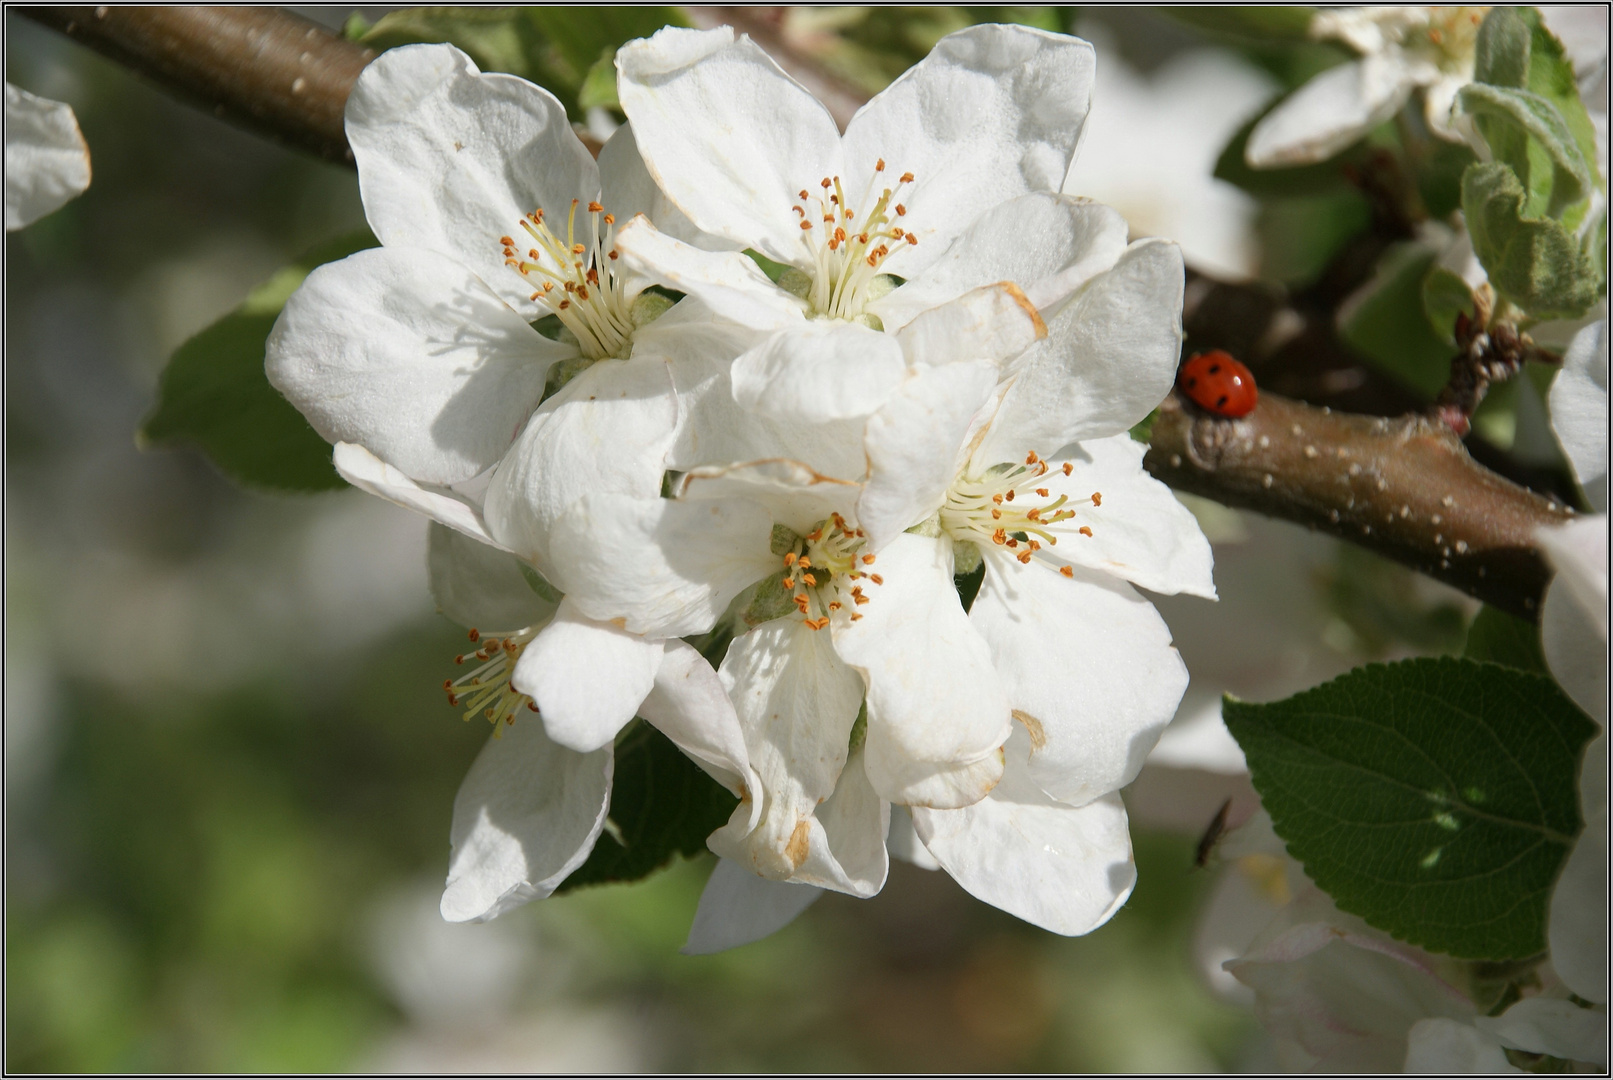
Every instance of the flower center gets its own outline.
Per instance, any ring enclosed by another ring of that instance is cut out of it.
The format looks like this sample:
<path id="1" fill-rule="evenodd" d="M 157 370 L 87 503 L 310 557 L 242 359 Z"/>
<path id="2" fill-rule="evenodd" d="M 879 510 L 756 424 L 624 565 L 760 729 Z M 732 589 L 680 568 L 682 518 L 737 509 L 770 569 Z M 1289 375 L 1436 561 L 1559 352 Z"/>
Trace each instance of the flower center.
<path id="1" fill-rule="evenodd" d="M 1473 6 L 1429 8 L 1429 25 L 1423 35 L 1429 46 L 1421 50 L 1442 69 L 1469 75 L 1474 65 L 1478 30 L 1489 8 Z"/>
<path id="2" fill-rule="evenodd" d="M 515 691 L 508 680 L 515 663 L 524 648 L 536 635 L 536 629 L 529 627 L 511 633 L 484 636 L 475 628 L 469 631 L 470 640 L 480 645 L 473 653 L 457 655 L 454 662 L 460 665 L 472 660 L 481 661 L 480 665 L 457 680 L 445 680 L 443 686 L 450 706 L 465 707 L 463 719 L 467 721 L 479 713 L 493 725 L 495 737 L 501 733 L 501 724 L 513 725 L 517 712 L 524 706 L 535 714 L 538 708 L 529 696 Z"/>
<path id="3" fill-rule="evenodd" d="M 523 257 L 517 254 L 515 239 L 507 235 L 500 238 L 506 263 L 537 289 L 529 298 L 557 317 L 576 339 L 584 356 L 591 360 L 624 356 L 631 341 L 634 327 L 630 302 L 625 294 L 622 280 L 611 269 L 619 253 L 614 249 L 615 217 L 595 201 L 586 205 L 592 221 L 585 238 L 577 238 L 575 216 L 581 200 L 573 199 L 567 216 L 565 242 L 546 224 L 542 207 L 522 218 L 520 226 L 537 246 L 528 249 Z"/>
<path id="4" fill-rule="evenodd" d="M 819 182 L 820 195 L 803 188 L 791 210 L 799 215 L 810 271 L 800 293 L 821 316 L 851 320 L 861 315 L 866 304 L 876 298 L 882 276 L 878 268 L 891 253 L 892 245 L 917 245 L 917 238 L 896 223 L 907 214 L 907 207 L 898 199 L 915 183 L 913 173 L 904 172 L 893 188 L 885 186 L 870 207 L 854 209 L 847 204 L 840 177 L 825 177 Z M 869 186 L 868 196 L 877 188 L 877 177 L 885 172 L 885 161 L 880 158 L 876 165 L 876 183 Z"/>
<path id="5" fill-rule="evenodd" d="M 1040 482 L 1050 470 L 1049 464 L 1031 451 L 1023 464 L 994 468 L 980 478 L 959 477 L 949 490 L 939 516 L 941 530 L 955 540 L 1007 547 L 1021 563 L 1028 564 L 1045 545 L 1056 546 L 1059 535 L 1093 536 L 1090 526 L 1073 527 L 1067 524 L 1078 515 L 1065 493 L 1054 496 L 1050 488 Z M 1089 497 L 1092 507 L 1101 506 L 1102 494 L 1096 491 Z M 1067 566 L 1059 566 L 1059 572 L 1070 578 L 1074 572 Z M 1069 476 L 1074 468 L 1068 462 L 1062 465 L 1063 475 Z"/>
<path id="6" fill-rule="evenodd" d="M 783 556 L 785 571 L 783 583 L 807 625 L 815 631 L 829 626 L 831 612 L 848 609 L 851 622 L 863 618 L 854 609 L 870 601 L 861 582 L 865 580 L 876 586 L 884 584 L 881 575 L 863 570 L 876 562 L 876 555 L 860 553 L 864 543 L 864 531 L 853 528 L 837 513 L 796 542 Z"/>

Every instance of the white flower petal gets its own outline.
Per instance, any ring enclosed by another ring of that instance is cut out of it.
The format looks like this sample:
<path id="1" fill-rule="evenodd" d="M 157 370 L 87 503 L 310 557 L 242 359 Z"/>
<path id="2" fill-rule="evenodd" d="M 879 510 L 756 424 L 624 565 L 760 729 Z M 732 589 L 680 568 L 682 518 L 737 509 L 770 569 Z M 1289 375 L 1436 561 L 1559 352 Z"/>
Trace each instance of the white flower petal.
<path id="1" fill-rule="evenodd" d="M 1046 796 L 1024 770 L 1024 755 L 1029 746 L 1020 731 L 1006 748 L 1010 761 L 1001 783 L 985 798 L 971 806 L 952 810 L 912 809 L 913 821 L 920 839 L 948 873 L 972 895 L 1039 927 L 1067 936 L 1086 934 L 1109 920 L 1130 895 L 1136 879 L 1124 805 L 1115 793 L 1077 808 L 1062 804 Z"/>
<path id="2" fill-rule="evenodd" d="M 1259 169 L 1309 164 L 1325 160 L 1345 149 L 1395 113 L 1405 103 L 1417 81 L 1397 55 L 1376 54 L 1326 70 L 1309 81 L 1268 114 L 1254 127 L 1246 144 L 1245 159 L 1251 167 Z"/>
<path id="3" fill-rule="evenodd" d="M 878 409 L 900 385 L 907 370 L 901 347 L 893 337 L 853 323 L 820 321 L 807 323 L 779 332 L 735 360 L 731 372 L 734 397 L 742 406 L 772 417 L 794 421 L 821 422 L 866 416 Z"/>
<path id="4" fill-rule="evenodd" d="M 844 135 L 848 179 L 888 182 L 889 172 L 915 174 L 904 225 L 920 238 L 917 247 L 902 245 L 883 265 L 892 273 L 912 278 L 985 208 L 1030 191 L 1058 191 L 1068 171 L 1090 104 L 1096 58 L 1091 44 L 1073 37 L 1009 25 L 978 25 L 948 35 L 924 58 L 857 112 Z M 888 164 L 887 180 L 876 177 L 875 163 L 882 157 Z M 847 194 L 854 207 L 861 192 L 852 190 Z"/>
<path id="5" fill-rule="evenodd" d="M 268 337 L 265 366 L 268 378 L 329 442 L 357 442 L 418 481 L 449 484 L 471 478 L 498 461 L 541 398 L 550 364 L 575 355 L 577 349 L 544 339 L 467 269 L 428 250 L 392 247 L 367 250 L 315 269 L 288 301 Z"/>
<path id="6" fill-rule="evenodd" d="M 1182 593 L 1214 599 L 1216 594 L 1212 576 L 1213 554 L 1193 515 L 1166 486 L 1145 472 L 1141 464 L 1147 446 L 1123 434 L 1080 442 L 1050 462 L 1051 470 L 1042 480 L 1054 497 L 1066 495 L 1077 516 L 1065 523 L 1058 545 L 1042 549 L 1047 557 L 1119 576 L 1153 592 L 1169 595 Z M 1091 537 L 1072 531 L 1083 524 L 1092 530 Z M 1072 465 L 1071 475 L 1063 476 L 1061 466 L 1066 461 Z M 1101 505 L 1093 505 L 1092 495 L 1101 494 Z"/>
<path id="7" fill-rule="evenodd" d="M 592 493 L 579 500 L 556 522 L 552 537 L 555 584 L 579 610 L 597 619 L 614 621 L 632 632 L 670 638 L 708 631 L 738 592 L 783 568 L 770 549 L 772 521 L 765 509 L 745 500 L 686 501 Z"/>
<path id="8" fill-rule="evenodd" d="M 456 493 L 429 489 L 421 486 L 397 469 L 385 463 L 360 445 L 339 442 L 333 449 L 333 463 L 339 474 L 353 486 L 423 515 L 482 543 L 505 550 L 490 534 L 480 509 Z"/>
<path id="9" fill-rule="evenodd" d="M 639 707 L 638 714 L 672 740 L 681 750 L 738 797 L 748 799 L 759 783 L 751 766 L 739 720 L 716 672 L 702 655 L 686 642 L 674 640 L 666 642 L 652 690 Z"/>
<path id="10" fill-rule="evenodd" d="M 765 508 L 774 520 L 803 535 L 836 512 L 850 518 L 862 487 L 857 483 L 823 476 L 801 463 L 780 458 L 692 470 L 683 478 L 679 498 L 692 500 L 747 499 Z"/>
<path id="11" fill-rule="evenodd" d="M 1581 811 L 1586 823 L 1559 875 L 1550 902 L 1547 928 L 1552 967 L 1573 992 L 1590 1001 L 1606 1005 L 1607 957 L 1607 862 L 1608 858 L 1607 799 L 1607 740 L 1601 734 L 1587 746 L 1580 776 Z"/>
<path id="12" fill-rule="evenodd" d="M 744 734 L 749 759 L 759 780 L 760 816 L 754 815 L 742 803 L 730 821 L 707 840 L 712 850 L 752 872 L 773 880 L 803 880 L 797 875 L 812 854 L 818 856 L 818 885 L 850 891 L 829 854 L 824 826 L 816 815 L 835 792 L 848 756 L 848 740 L 864 696 L 861 677 L 841 661 L 828 634 L 810 629 L 801 618 L 785 617 L 760 625 L 731 643 L 719 675 L 733 702 Z"/>
<path id="13" fill-rule="evenodd" d="M 470 538 L 433 521 L 429 527 L 427 560 L 431 592 L 442 614 L 466 627 L 502 633 L 540 625 L 552 617 L 557 604 L 538 596 L 527 583 L 517 559 L 509 553 Z"/>
<path id="14" fill-rule="evenodd" d="M 655 359 L 601 360 L 576 376 L 538 409 L 499 468 L 486 495 L 488 526 L 504 545 L 531 561 L 548 579 L 564 590 L 549 550 L 549 534 L 558 518 L 584 493 L 609 492 L 650 499 L 660 496 L 665 457 L 677 430 L 677 409 L 667 365 Z"/>
<path id="15" fill-rule="evenodd" d="M 449 875 L 441 904 L 442 916 L 450 922 L 484 921 L 533 899 L 546 897 L 587 858 L 604 824 L 609 808 L 614 752 L 609 746 L 586 755 L 554 744 L 534 717 L 519 719 L 487 742 L 463 782 L 454 801 Z"/>
<path id="16" fill-rule="evenodd" d="M 716 315 L 752 329 L 773 330 L 803 323 L 805 303 L 774 285 L 751 258 L 736 252 L 702 250 L 659 230 L 646 219 L 633 219 L 616 235 L 616 247 L 622 266 L 629 272 L 697 298 Z"/>
<path id="17" fill-rule="evenodd" d="M 1497 1017 L 1477 1017 L 1474 1022 L 1476 1027 L 1503 1045 L 1536 1054 L 1546 1054 L 1567 1060 L 1591 1062 L 1605 1066 L 1608 1059 L 1606 1042 L 1607 1018 L 1605 1013 L 1575 1005 L 1571 1001 L 1534 997 L 1518 1001 Z"/>
<path id="18" fill-rule="evenodd" d="M 1556 572 L 1546 591 L 1541 610 L 1542 645 L 1549 668 L 1561 687 L 1598 723 L 1607 723 L 1608 567 L 1608 519 L 1604 514 L 1577 519 L 1563 526 L 1541 528 L 1536 534 L 1537 543 Z"/>
<path id="19" fill-rule="evenodd" d="M 903 860 L 926 870 L 936 870 L 941 868 L 940 864 L 918 838 L 910 812 L 906 806 L 891 806 L 890 823 L 886 842 L 889 855 Z"/>
<path id="20" fill-rule="evenodd" d="M 1524 1071 L 1509 1063 L 1501 1046 L 1494 1038 L 1482 1032 L 1472 1024 L 1441 1017 L 1419 1019 L 1409 1030 L 1407 1038 L 1407 1052 L 1403 1072 L 1414 1074 L 1520 1073 Z"/>
<path id="21" fill-rule="evenodd" d="M 863 619 L 852 623 L 842 614 L 832 628 L 837 651 L 848 664 L 862 672 L 868 690 L 867 769 L 875 790 L 889 802 L 941 808 L 965 807 L 986 795 L 1002 775 L 1001 747 L 1010 733 L 1009 704 L 985 644 L 963 611 L 954 585 L 950 541 L 903 532 L 878 555 L 876 563 L 862 570 L 880 573 L 884 584 L 865 586 L 871 602 L 857 608 Z"/>
<path id="22" fill-rule="evenodd" d="M 88 188 L 91 177 L 90 155 L 70 106 L 31 94 L 6 82 L 5 87 L 5 230 L 15 231 L 56 210 Z"/>
<path id="23" fill-rule="evenodd" d="M 667 467 L 687 471 L 703 466 L 777 458 L 797 460 L 818 474 L 849 479 L 862 477 L 865 467 L 862 443 L 863 418 L 809 423 L 762 416 L 735 402 L 730 375 L 731 361 L 721 356 L 690 357 L 674 360 L 672 370 L 680 412 L 678 437 L 668 456 Z"/>
<path id="24" fill-rule="evenodd" d="M 986 575 L 968 617 L 986 643 L 1014 711 L 1030 734 L 1029 774 L 1053 797 L 1076 806 L 1120 788 L 1134 779 L 1177 706 L 1188 682 L 1186 667 L 1170 644 L 1170 631 L 1153 607 L 1123 582 L 1078 568 L 1069 579 L 1036 561 L 1024 566 L 999 547 L 986 551 Z"/>
<path id="25" fill-rule="evenodd" d="M 889 829 L 890 804 L 875 793 L 866 771 L 864 748 L 857 748 L 847 760 L 834 793 L 817 809 L 816 820 L 821 826 L 821 837 L 814 829 L 808 858 L 797 871 L 794 879 L 863 898 L 874 896 L 883 888 L 888 872 L 888 853 L 884 841 Z"/>
<path id="26" fill-rule="evenodd" d="M 700 230 L 677 207 L 658 186 L 643 162 L 630 124 L 622 124 L 608 139 L 598 157 L 602 193 L 601 201 L 605 208 L 619 222 L 630 222 L 635 215 L 643 214 L 662 232 L 683 242 L 710 250 L 734 249 L 733 243 Z"/>
<path id="27" fill-rule="evenodd" d="M 1029 449 L 1047 457 L 1072 442 L 1124 432 L 1146 416 L 1172 390 L 1182 343 L 1181 319 L 1184 272 L 1180 251 L 1174 244 L 1147 239 L 1131 245 L 1109 271 L 1093 280 L 1050 321 L 1048 338 L 1029 349 L 1016 364 L 1019 373 L 1005 395 L 993 425 L 973 460 L 983 465 L 1022 460 Z"/>
<path id="28" fill-rule="evenodd" d="M 386 51 L 363 70 L 346 104 L 346 130 L 358 167 L 367 220 L 383 245 L 419 247 L 447 255 L 476 272 L 501 297 L 529 319 L 540 313 L 528 298 L 532 286 L 506 266 L 500 237 L 516 233 L 523 216 L 540 208 L 555 216 L 565 216 L 575 198 L 585 204 L 600 195 L 598 167 L 571 127 L 563 106 L 547 91 L 515 75 L 481 73 L 467 55 L 449 44 L 403 46 Z"/>
<path id="29" fill-rule="evenodd" d="M 982 214 L 915 278 L 868 306 L 891 331 L 905 326 L 920 313 L 981 287 L 1004 281 L 1015 282 L 1047 319 L 1058 303 L 1092 277 L 1111 268 L 1127 246 L 1127 224 L 1120 214 L 1105 206 L 1074 196 L 1034 193 L 1000 203 Z"/>
<path id="30" fill-rule="evenodd" d="M 792 208 L 799 190 L 843 171 L 838 131 L 828 111 L 745 35 L 735 40 L 731 27 L 702 31 L 668 27 L 645 39 L 628 43 L 617 52 L 618 92 L 651 176 L 698 227 L 787 264 L 804 260 L 806 253 Z"/>
<path id="31" fill-rule="evenodd" d="M 913 371 L 897 392 L 867 421 L 864 442 L 869 474 L 857 504 L 857 523 L 867 534 L 867 549 L 877 553 L 906 529 L 923 521 L 940 508 L 959 465 L 959 453 L 974 418 L 993 396 L 999 371 L 989 359 L 951 363 L 941 367 L 922 366 Z"/>
<path id="32" fill-rule="evenodd" d="M 534 698 L 548 736 L 560 745 L 585 753 L 611 745 L 618 732 L 631 720 L 652 689 L 663 657 L 664 644 L 582 616 L 568 596 L 562 600 L 552 621 L 522 651 L 511 677 L 511 687 Z"/>
<path id="33" fill-rule="evenodd" d="M 1607 322 L 1604 318 L 1580 330 L 1574 337 L 1565 353 L 1562 368 L 1552 385 L 1548 398 L 1552 425 L 1579 482 L 1598 509 L 1606 510 L 1608 463 L 1608 354 Z"/>
<path id="34" fill-rule="evenodd" d="M 918 315 L 895 334 L 910 364 L 938 366 L 980 359 L 1004 363 L 1047 336 L 1047 329 L 1036 309 L 1013 282 L 1003 281 L 978 288 Z"/>
<path id="35" fill-rule="evenodd" d="M 727 859 L 720 859 L 703 891 L 687 941 L 681 951 L 686 955 L 707 955 L 754 942 L 769 936 L 790 923 L 823 893 L 815 887 L 763 879 Z"/>

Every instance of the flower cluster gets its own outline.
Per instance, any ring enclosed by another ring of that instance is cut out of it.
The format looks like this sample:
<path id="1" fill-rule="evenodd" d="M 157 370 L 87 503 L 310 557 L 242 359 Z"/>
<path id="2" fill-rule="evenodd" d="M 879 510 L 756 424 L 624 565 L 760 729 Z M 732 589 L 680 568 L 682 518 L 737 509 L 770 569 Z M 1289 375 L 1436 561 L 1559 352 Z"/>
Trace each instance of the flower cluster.
<path id="1" fill-rule="evenodd" d="M 977 26 L 954 34 L 855 115 L 842 135 L 824 107 L 749 40 L 728 30 L 667 29 L 619 50 L 618 93 L 629 122 L 592 158 L 549 93 L 514 76 L 484 73 L 451 45 L 387 51 L 359 77 L 346 116 L 367 215 L 381 246 L 316 270 L 288 303 L 268 342 L 268 377 L 329 441 L 348 481 L 432 519 L 431 578 L 441 610 L 471 628 L 472 647 L 442 686 L 454 706 L 495 726 L 455 800 L 445 917 L 479 921 L 551 892 L 585 860 L 608 823 L 616 737 L 638 716 L 740 799 L 708 844 L 721 858 L 697 914 L 690 950 L 726 948 L 777 930 L 825 889 L 867 897 L 883 888 L 891 853 L 944 869 L 974 895 L 1054 932 L 1079 935 L 1106 921 L 1135 881 L 1121 787 L 1132 779 L 1180 700 L 1187 678 L 1162 619 L 1136 589 L 1213 596 L 1210 550 L 1189 512 L 1141 469 L 1142 447 L 1127 434 L 1170 390 L 1180 351 L 1183 266 L 1175 244 L 1129 238 L 1117 212 L 1061 192 L 1087 116 L 1095 59 L 1087 42 L 1016 26 Z"/>

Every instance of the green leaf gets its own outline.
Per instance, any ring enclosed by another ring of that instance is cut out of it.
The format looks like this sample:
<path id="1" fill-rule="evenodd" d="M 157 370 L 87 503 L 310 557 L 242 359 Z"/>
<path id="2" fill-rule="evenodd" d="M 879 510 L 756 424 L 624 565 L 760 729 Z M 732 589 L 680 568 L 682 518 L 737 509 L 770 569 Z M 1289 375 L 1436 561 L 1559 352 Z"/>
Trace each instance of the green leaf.
<path id="1" fill-rule="evenodd" d="M 687 26 L 689 21 L 673 7 L 577 7 L 538 5 L 520 9 L 524 21 L 548 42 L 552 50 L 548 58 L 548 67 L 553 77 L 566 83 L 573 94 L 581 91 L 590 72 L 603 57 L 613 57 L 617 49 L 627 41 L 648 36 L 666 25 Z"/>
<path id="2" fill-rule="evenodd" d="M 1550 101 L 1527 91 L 1474 83 L 1462 89 L 1459 95 L 1462 110 L 1474 116 L 1479 129 L 1499 160 L 1506 162 L 1520 178 L 1526 179 L 1531 194 L 1525 211 L 1533 217 L 1543 213 L 1557 216 L 1565 207 L 1586 197 L 1595 184 L 1585 158 L 1561 114 Z"/>
<path id="3" fill-rule="evenodd" d="M 1542 648 L 1539 627 L 1485 604 L 1480 610 L 1469 628 L 1463 655 L 1470 660 L 1497 663 L 1542 675 L 1549 675 Z"/>
<path id="4" fill-rule="evenodd" d="M 697 766 L 664 735 L 645 722 L 635 721 L 617 741 L 609 820 L 615 828 L 602 834 L 589 858 L 556 891 L 563 893 L 581 886 L 638 880 L 670 863 L 677 856 L 691 856 L 704 851 L 707 836 L 725 823 L 739 801 Z"/>
<path id="5" fill-rule="evenodd" d="M 587 72 L 578 95 L 579 108 L 586 109 L 600 107 L 619 108 L 614 53 L 608 52 L 597 60 Z"/>
<path id="6" fill-rule="evenodd" d="M 1527 192 L 1517 176 L 1506 164 L 1492 162 L 1472 165 L 1463 175 L 1461 206 L 1477 254 L 1493 286 L 1537 319 L 1579 317 L 1599 295 L 1602 282 L 1600 268 L 1592 264 L 1571 235 L 1556 221 L 1524 215 Z"/>
<path id="7" fill-rule="evenodd" d="M 1576 778 L 1584 747 L 1597 729 L 1549 678 L 1500 665 L 1444 657 L 1367 666 L 1282 702 L 1260 705 L 1226 699 L 1225 720 L 1248 758 L 1252 780 L 1289 851 L 1339 907 L 1406 941 L 1462 958 L 1502 960 L 1531 956 L 1544 950 L 1546 910 L 1551 888 L 1580 827 Z"/>
<path id="8" fill-rule="evenodd" d="M 1341 337 L 1377 367 L 1432 399 L 1448 379 L 1452 347 L 1430 324 L 1424 305 L 1424 283 L 1435 268 L 1436 253 L 1425 244 L 1406 242 L 1390 248 L 1381 259 L 1372 279 L 1347 301 L 1337 316 Z"/>
<path id="9" fill-rule="evenodd" d="M 184 343 L 171 356 L 159 381 L 157 403 L 135 436 L 140 448 L 192 444 L 200 447 L 225 474 L 244 486 L 289 491 L 318 491 L 346 486 L 331 463 L 331 448 L 268 381 L 264 369 L 266 339 L 287 299 L 315 267 L 377 244 L 367 229 L 313 249 L 254 290 L 242 305 Z"/>
<path id="10" fill-rule="evenodd" d="M 1531 47 L 1527 89 L 1532 93 L 1552 103 L 1574 136 L 1584 160 L 1589 163 L 1593 177 L 1600 179 L 1597 169 L 1600 158 L 1595 137 L 1595 127 L 1581 98 L 1573 67 L 1562 44 L 1543 23 L 1536 8 L 1518 8 L 1519 17 L 1531 27 Z"/>
<path id="11" fill-rule="evenodd" d="M 1516 9 L 1498 6 L 1492 9 L 1481 24 L 1475 44 L 1475 78 L 1477 82 L 1499 87 L 1524 88 L 1528 82 L 1532 36 L 1531 29 Z"/>
<path id="12" fill-rule="evenodd" d="M 416 43 L 450 43 L 463 50 L 484 71 L 506 72 L 545 83 L 539 60 L 546 43 L 534 25 L 516 8 L 418 7 L 387 13 L 359 39 L 362 44 L 380 50 Z"/>
<path id="13" fill-rule="evenodd" d="M 1342 190 L 1334 194 L 1268 199 L 1262 202 L 1257 220 L 1262 252 L 1261 277 L 1291 284 L 1301 284 L 1314 280 L 1344 245 L 1370 225 L 1371 211 L 1367 200 L 1358 190 Z"/>
<path id="14" fill-rule="evenodd" d="M 1454 330 L 1457 316 L 1462 313 L 1472 313 L 1475 305 L 1472 289 L 1461 275 L 1443 266 L 1432 265 L 1423 279 L 1421 287 L 1422 308 L 1430 327 L 1449 350 L 1455 346 Z"/>

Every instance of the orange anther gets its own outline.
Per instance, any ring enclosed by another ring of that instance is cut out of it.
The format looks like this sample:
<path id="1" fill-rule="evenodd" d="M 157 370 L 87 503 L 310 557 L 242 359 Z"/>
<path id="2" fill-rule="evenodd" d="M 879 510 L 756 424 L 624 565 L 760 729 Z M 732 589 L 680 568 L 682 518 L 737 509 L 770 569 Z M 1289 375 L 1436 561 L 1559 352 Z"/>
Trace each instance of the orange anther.
<path id="1" fill-rule="evenodd" d="M 1092 531 L 1089 527 L 1081 526 L 1078 531 L 1083 535 L 1089 537 L 1093 535 Z"/>
<path id="2" fill-rule="evenodd" d="M 813 227 L 813 223 L 809 221 L 804 221 L 800 223 L 800 228 L 805 231 L 810 231 Z"/>
<path id="3" fill-rule="evenodd" d="M 1074 578 L 1073 569 L 1068 566 L 1063 566 L 1059 568 L 1059 573 L 1067 578 Z"/>
<path id="4" fill-rule="evenodd" d="M 1049 496 L 1049 489 L 1045 488 L 1036 488 L 1036 493 L 1041 497 L 1045 498 Z"/>
<path id="5" fill-rule="evenodd" d="M 570 299 L 565 299 L 560 302 L 559 307 L 560 310 L 567 310 L 571 305 Z"/>
<path id="6" fill-rule="evenodd" d="M 614 249 L 608 252 L 608 258 L 614 261 L 619 258 L 618 252 Z"/>
<path id="7" fill-rule="evenodd" d="M 863 616 L 858 613 L 853 613 L 850 617 L 851 621 L 855 621 L 860 620 Z"/>
<path id="8" fill-rule="evenodd" d="M 878 574 L 869 575 L 870 579 L 875 585 L 883 585 L 883 578 Z"/>
<path id="9" fill-rule="evenodd" d="M 796 561 L 797 556 L 793 551 L 785 555 L 783 560 L 785 566 L 792 566 Z"/>
<path id="10" fill-rule="evenodd" d="M 917 246 L 918 242 L 918 238 L 913 233 L 907 233 L 904 238 L 908 244 L 912 246 Z"/>
<path id="11" fill-rule="evenodd" d="M 470 641 L 475 642 L 479 640 L 480 634 L 479 630 L 475 628 L 471 628 L 468 633 L 468 638 Z"/>
<path id="12" fill-rule="evenodd" d="M 999 505 L 1003 502 L 1003 495 L 999 493 L 992 496 L 992 503 Z"/>
<path id="13" fill-rule="evenodd" d="M 876 172 L 884 170 L 886 165 L 884 158 L 879 158 L 876 163 Z"/>
<path id="14" fill-rule="evenodd" d="M 603 210 L 603 206 L 596 201 L 590 201 L 588 205 L 588 210 L 593 213 L 598 213 Z"/>
<path id="15" fill-rule="evenodd" d="M 1028 565 L 1032 558 L 1033 554 L 1031 550 L 1027 550 L 1018 554 L 1016 557 L 1022 564 L 1026 564 Z"/>
<path id="16" fill-rule="evenodd" d="M 1094 506 L 1101 506 L 1102 499 L 1101 492 L 1094 492 L 1091 496 L 1091 501 Z"/>
<path id="17" fill-rule="evenodd" d="M 993 519 L 997 520 L 1001 518 L 1002 514 L 1001 510 L 994 507 L 990 512 Z"/>
<path id="18" fill-rule="evenodd" d="M 898 216 L 905 216 L 907 212 L 905 205 L 901 204 L 896 204 L 895 209 Z"/>
<path id="19" fill-rule="evenodd" d="M 810 587 L 815 587 L 818 583 L 814 574 L 806 573 L 803 577 L 805 584 Z"/>
<path id="20" fill-rule="evenodd" d="M 602 220 L 603 220 L 606 225 L 613 225 L 616 219 L 613 214 L 605 214 Z"/>
<path id="21" fill-rule="evenodd" d="M 1071 475 L 1073 471 L 1072 463 L 1066 462 L 1062 466 L 1063 473 L 1067 476 Z"/>
<path id="22" fill-rule="evenodd" d="M 914 175 L 910 172 L 904 172 L 900 178 L 900 182 L 905 183 L 911 183 L 914 179 Z"/>
<path id="23" fill-rule="evenodd" d="M 998 545 L 1002 545 L 1006 543 L 1007 537 L 1005 529 L 997 528 L 992 535 L 993 542 Z"/>
<path id="24" fill-rule="evenodd" d="M 1006 542 L 1006 546 L 1011 549 L 1017 548 L 1019 543 L 1017 539 L 1010 538 Z"/>
<path id="25" fill-rule="evenodd" d="M 809 556 L 803 555 L 799 558 L 799 565 L 803 568 L 809 568 L 813 565 Z"/>
<path id="26" fill-rule="evenodd" d="M 831 180 L 826 177 L 821 180 L 821 185 L 824 189 L 828 189 L 831 185 Z"/>
<path id="27" fill-rule="evenodd" d="M 809 192 L 804 189 L 799 192 L 798 196 L 800 199 L 805 200 L 809 197 Z"/>
<path id="28" fill-rule="evenodd" d="M 586 249 L 583 244 L 577 243 L 571 248 L 572 254 L 580 255 L 584 253 Z"/>
<path id="29" fill-rule="evenodd" d="M 513 245 L 514 241 L 510 236 L 504 236 L 499 239 L 501 244 L 506 247 L 510 247 Z"/>
<path id="30" fill-rule="evenodd" d="M 866 565 L 872 565 L 876 560 L 876 556 L 873 554 L 866 554 L 861 557 L 861 561 Z"/>
<path id="31" fill-rule="evenodd" d="M 1009 489 L 1005 494 L 1006 500 L 1010 502 L 1014 500 L 1016 494 L 1014 489 Z"/>

